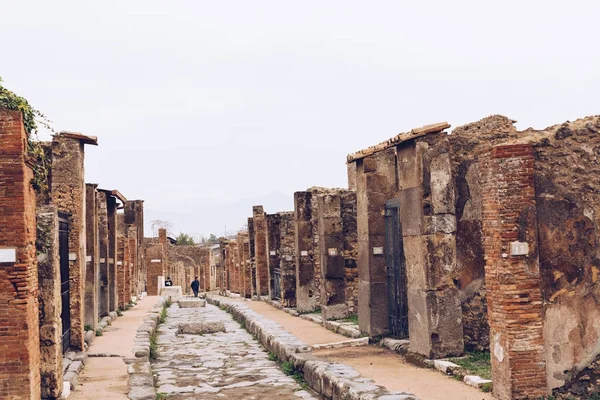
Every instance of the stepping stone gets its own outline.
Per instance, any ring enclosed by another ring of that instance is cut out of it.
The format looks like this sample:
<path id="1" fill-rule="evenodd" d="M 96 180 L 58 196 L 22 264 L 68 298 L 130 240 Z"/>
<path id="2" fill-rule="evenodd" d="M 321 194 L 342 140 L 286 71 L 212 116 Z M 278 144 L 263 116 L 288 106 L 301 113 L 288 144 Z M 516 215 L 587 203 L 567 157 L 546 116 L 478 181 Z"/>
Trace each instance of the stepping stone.
<path id="1" fill-rule="evenodd" d="M 479 376 L 473 375 L 468 375 L 464 377 L 464 382 L 469 385 L 472 386 L 480 388 L 484 385 L 488 384 L 493 382 L 490 380 L 484 379 Z"/>
<path id="2" fill-rule="evenodd" d="M 206 301 L 202 299 L 198 298 L 183 298 L 178 301 L 180 309 L 181 308 L 194 308 L 205 307 L 206 305 Z"/>
<path id="3" fill-rule="evenodd" d="M 225 326 L 223 321 L 204 321 L 206 322 L 188 323 L 180 324 L 178 327 L 178 334 L 197 334 L 201 335 L 206 334 L 220 332 L 226 332 Z"/>

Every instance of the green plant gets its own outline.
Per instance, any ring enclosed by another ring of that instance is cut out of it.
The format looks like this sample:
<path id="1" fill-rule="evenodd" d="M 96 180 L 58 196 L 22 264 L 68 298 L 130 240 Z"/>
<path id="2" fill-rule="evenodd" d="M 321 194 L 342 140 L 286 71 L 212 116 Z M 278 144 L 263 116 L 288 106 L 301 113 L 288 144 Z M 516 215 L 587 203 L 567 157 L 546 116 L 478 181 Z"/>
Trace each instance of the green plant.
<path id="1" fill-rule="evenodd" d="M 493 389 L 493 383 L 486 383 L 481 386 L 481 390 L 486 393 L 488 393 L 492 391 Z"/>
<path id="2" fill-rule="evenodd" d="M 296 370 L 293 363 L 288 361 L 281 363 L 281 365 L 283 372 L 287 375 L 293 375 Z"/>
<path id="3" fill-rule="evenodd" d="M 268 359 L 271 361 L 278 361 L 278 357 L 274 354 L 275 353 L 269 352 Z"/>
<path id="4" fill-rule="evenodd" d="M 358 325 L 358 315 L 350 315 L 347 317 L 342 319 L 341 322 L 350 322 L 354 324 Z"/>
<path id="5" fill-rule="evenodd" d="M 16 110 L 21 112 L 24 127 L 28 140 L 28 153 L 34 162 L 33 167 L 33 172 L 34 176 L 31 181 L 31 185 L 38 194 L 43 193 L 48 191 L 49 162 L 47 154 L 42 143 L 37 140 L 38 127 L 39 124 L 54 132 L 50 125 L 51 123 L 45 115 L 31 106 L 26 99 L 5 88 L 2 84 L 2 80 L 0 77 L 0 106 L 12 110 Z"/>
<path id="6" fill-rule="evenodd" d="M 157 359 L 159 354 L 158 351 L 158 346 L 156 330 L 150 337 L 149 356 L 150 360 L 155 360 Z"/>
<path id="7" fill-rule="evenodd" d="M 167 395 L 168 394 L 160 392 L 162 393 L 157 393 L 156 396 L 156 400 L 165 400 L 167 399 Z"/>
<path id="8" fill-rule="evenodd" d="M 84 331 L 92 331 L 93 329 L 93 327 L 91 325 L 87 324 L 85 325 L 84 326 Z"/>
<path id="9" fill-rule="evenodd" d="M 121 309 L 117 309 L 116 313 L 117 313 L 118 316 L 122 316 L 123 315 L 123 311 L 122 313 Z"/>
<path id="10" fill-rule="evenodd" d="M 464 368 L 467 372 L 467 374 L 477 375 L 485 379 L 492 379 L 491 374 L 491 367 L 490 352 L 471 352 L 465 354 L 465 357 L 449 359 L 454 363 Z"/>
<path id="11" fill-rule="evenodd" d="M 95 333 L 95 336 L 102 336 L 103 334 L 102 330 L 101 329 L 97 329 Z"/>

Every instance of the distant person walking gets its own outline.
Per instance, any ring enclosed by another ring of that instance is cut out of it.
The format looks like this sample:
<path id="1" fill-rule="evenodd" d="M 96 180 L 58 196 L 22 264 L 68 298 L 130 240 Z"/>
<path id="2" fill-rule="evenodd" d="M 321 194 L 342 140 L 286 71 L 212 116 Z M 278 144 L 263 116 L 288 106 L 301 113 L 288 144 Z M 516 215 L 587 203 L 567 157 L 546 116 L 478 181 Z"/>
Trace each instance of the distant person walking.
<path id="1" fill-rule="evenodd" d="M 190 284 L 192 291 L 193 289 L 194 297 L 198 297 L 199 287 L 200 289 L 200 283 L 197 276 L 196 276 L 194 281 L 192 281 L 191 286 Z"/>
<path id="2" fill-rule="evenodd" d="M 173 286 L 173 283 L 170 277 L 167 277 L 166 281 L 165 279 L 165 286 Z"/>

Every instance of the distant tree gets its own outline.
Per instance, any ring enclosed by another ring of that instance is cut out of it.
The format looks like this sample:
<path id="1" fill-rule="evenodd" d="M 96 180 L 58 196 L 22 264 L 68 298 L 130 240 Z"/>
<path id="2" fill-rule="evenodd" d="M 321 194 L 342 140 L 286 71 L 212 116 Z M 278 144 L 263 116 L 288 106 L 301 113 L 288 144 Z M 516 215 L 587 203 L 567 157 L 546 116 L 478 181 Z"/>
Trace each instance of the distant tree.
<path id="1" fill-rule="evenodd" d="M 180 232 L 178 236 L 175 238 L 177 242 L 176 244 L 179 245 L 195 245 L 194 239 L 189 235 L 185 233 L 181 232 Z"/>
<path id="2" fill-rule="evenodd" d="M 166 229 L 167 235 L 167 236 L 171 236 L 172 234 L 172 229 L 173 225 L 172 222 L 164 220 L 152 220 L 151 223 L 151 227 L 153 234 L 154 237 L 156 237 L 158 233 L 158 229 Z"/>
<path id="3" fill-rule="evenodd" d="M 208 243 L 217 243 L 218 241 L 218 239 L 216 235 L 212 233 L 211 233 L 208 239 L 207 240 Z"/>

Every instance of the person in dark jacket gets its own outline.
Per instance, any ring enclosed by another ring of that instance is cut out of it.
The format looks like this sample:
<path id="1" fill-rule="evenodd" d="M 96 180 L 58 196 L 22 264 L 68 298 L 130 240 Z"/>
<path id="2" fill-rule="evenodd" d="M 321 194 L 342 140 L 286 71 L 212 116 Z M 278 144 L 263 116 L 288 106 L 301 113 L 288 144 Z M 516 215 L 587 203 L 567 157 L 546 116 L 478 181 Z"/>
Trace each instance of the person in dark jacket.
<path id="1" fill-rule="evenodd" d="M 167 277 L 165 281 L 165 286 L 173 286 L 173 283 L 170 277 Z"/>
<path id="2" fill-rule="evenodd" d="M 200 283 L 197 276 L 196 276 L 194 281 L 192 281 L 191 286 L 192 289 L 194 294 L 194 297 L 198 297 L 199 287 L 200 287 Z"/>

